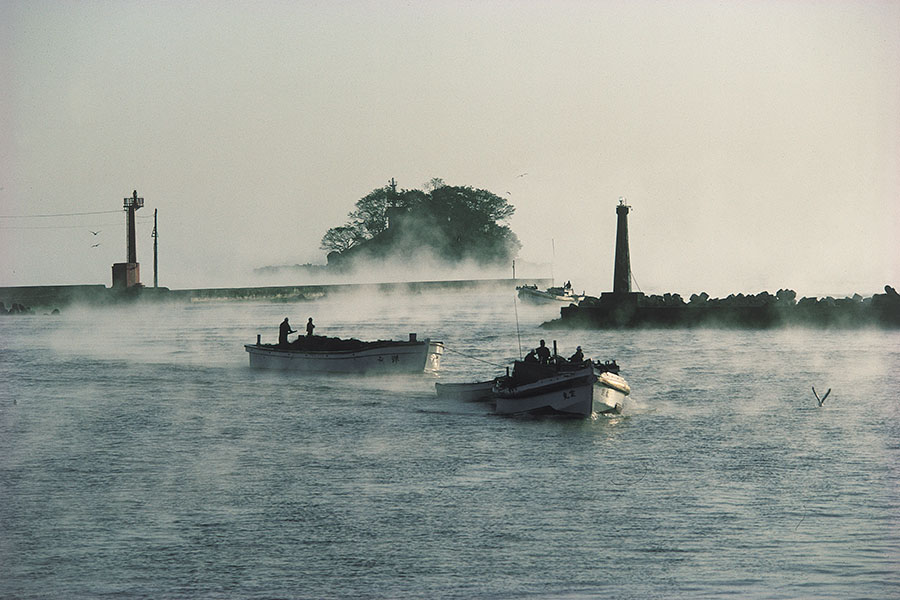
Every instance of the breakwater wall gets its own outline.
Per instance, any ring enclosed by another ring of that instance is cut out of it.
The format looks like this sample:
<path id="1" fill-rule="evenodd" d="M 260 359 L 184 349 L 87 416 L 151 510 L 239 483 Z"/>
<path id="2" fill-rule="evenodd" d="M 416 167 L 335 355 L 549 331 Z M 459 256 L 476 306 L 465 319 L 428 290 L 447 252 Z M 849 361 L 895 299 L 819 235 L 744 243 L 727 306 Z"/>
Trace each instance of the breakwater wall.
<path id="1" fill-rule="evenodd" d="M 6 309 L 16 305 L 32 308 L 59 308 L 76 303 L 100 304 L 108 301 L 110 289 L 100 283 L 96 285 L 73 285 L 0 287 L 0 300 Z"/>
<path id="2" fill-rule="evenodd" d="M 171 292 L 187 300 L 195 302 L 221 300 L 256 300 L 297 301 L 312 300 L 335 294 L 368 293 L 389 294 L 393 293 L 410 294 L 444 291 L 511 289 L 521 285 L 549 285 L 550 279 L 510 279 L 440 280 L 430 281 L 342 284 L 233 288 L 218 288 L 179 290 Z"/>
<path id="3" fill-rule="evenodd" d="M 108 288 L 103 285 L 28 286 L 12 287 L 0 287 L 0 299 L 7 308 L 15 304 L 33 308 L 62 308 L 71 304 L 105 305 L 136 301 L 197 302 L 230 301 L 273 301 L 290 302 L 315 300 L 331 295 L 357 293 L 370 293 L 387 294 L 392 293 L 413 294 L 429 292 L 510 290 L 522 285 L 537 285 L 541 288 L 551 284 L 551 280 L 542 278 L 522 279 L 484 279 L 345 284 L 179 289 L 136 287 L 122 289 Z"/>
<path id="4" fill-rule="evenodd" d="M 798 325 L 803 326 L 841 328 L 871 327 L 900 328 L 900 296 L 891 286 L 885 286 L 885 293 L 864 298 L 858 294 L 848 298 L 806 298 L 796 301 L 796 294 L 790 290 L 781 290 L 775 295 L 765 292 L 755 295 L 733 295 L 723 299 L 712 299 L 704 294 L 693 295 L 688 303 L 675 293 L 662 296 L 646 296 L 642 293 L 604 294 L 599 298 L 587 298 L 578 305 L 574 304 L 561 308 L 560 319 L 544 323 L 543 327 L 549 329 L 572 328 L 595 329 L 689 327 L 754 328 L 759 329 Z"/>

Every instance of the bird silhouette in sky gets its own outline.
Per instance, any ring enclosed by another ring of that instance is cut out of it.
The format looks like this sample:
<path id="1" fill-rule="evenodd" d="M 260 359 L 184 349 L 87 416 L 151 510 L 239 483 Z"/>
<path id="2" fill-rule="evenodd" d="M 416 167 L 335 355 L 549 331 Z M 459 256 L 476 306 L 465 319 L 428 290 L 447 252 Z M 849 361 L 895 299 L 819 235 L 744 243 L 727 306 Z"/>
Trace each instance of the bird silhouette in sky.
<path id="1" fill-rule="evenodd" d="M 816 392 L 814 387 L 812 387 L 812 390 L 818 402 L 819 407 L 823 406 L 824 403 L 831 391 L 831 388 L 828 389 L 822 398 L 819 398 L 818 394 Z"/>
<path id="2" fill-rule="evenodd" d="M 519 178 L 523 177 L 529 174 L 526 172 L 524 173 L 523 173 L 517 176 Z"/>
<path id="3" fill-rule="evenodd" d="M 101 231 L 91 231 L 89 230 L 94 236 L 98 235 Z"/>
<path id="4" fill-rule="evenodd" d="M 95 248 L 97 247 L 102 244 L 98 243 L 96 244 L 94 244 L 90 247 Z"/>

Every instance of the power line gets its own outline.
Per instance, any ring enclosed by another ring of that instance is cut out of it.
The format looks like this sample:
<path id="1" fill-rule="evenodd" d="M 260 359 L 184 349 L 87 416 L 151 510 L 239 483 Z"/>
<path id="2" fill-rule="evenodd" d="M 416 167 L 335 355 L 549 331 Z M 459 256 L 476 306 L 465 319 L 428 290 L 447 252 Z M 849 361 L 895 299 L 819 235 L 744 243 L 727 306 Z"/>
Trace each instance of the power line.
<path id="1" fill-rule="evenodd" d="M 0 215 L 0 218 L 11 219 L 42 218 L 75 216 L 119 213 L 123 210 L 110 210 L 108 211 L 78 212 L 74 213 L 39 214 L 35 215 Z"/>
<path id="2" fill-rule="evenodd" d="M 444 350 L 452 353 L 456 353 L 466 357 L 470 359 L 495 367 L 503 369 L 504 365 L 488 361 L 465 353 L 460 351 L 445 347 Z M 521 349 L 520 354 L 521 356 Z"/>
<path id="3" fill-rule="evenodd" d="M 0 225 L 0 230 L 28 230 L 51 229 L 84 229 L 90 226 L 117 226 L 123 224 L 120 222 L 101 222 L 99 223 L 77 225 L 38 225 L 34 226 L 24 225 L 9 225 L 11 226 Z M 139 224 L 145 224 L 153 218 L 148 216 L 149 217 L 138 217 Z"/>

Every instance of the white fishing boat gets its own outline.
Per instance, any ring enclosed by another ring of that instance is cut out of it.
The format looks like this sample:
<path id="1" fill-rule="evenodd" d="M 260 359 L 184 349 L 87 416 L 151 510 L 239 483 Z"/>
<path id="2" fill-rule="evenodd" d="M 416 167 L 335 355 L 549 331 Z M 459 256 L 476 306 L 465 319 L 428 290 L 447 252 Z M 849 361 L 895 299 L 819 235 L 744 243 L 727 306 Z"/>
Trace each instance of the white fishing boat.
<path id="1" fill-rule="evenodd" d="M 493 389 L 496 403 L 495 411 L 500 414 L 531 413 L 559 413 L 586 417 L 596 413 L 621 412 L 625 396 L 631 391 L 626 381 L 615 373 L 605 370 L 611 363 L 594 363 L 589 360 L 577 363 L 569 363 L 558 357 L 549 365 L 515 360 L 512 376 L 498 379 Z M 612 363 L 617 371 L 619 366 Z"/>
<path id="2" fill-rule="evenodd" d="M 573 293 L 571 287 L 550 287 L 545 290 L 538 289 L 536 285 L 517 286 L 518 296 L 523 300 L 538 301 L 553 301 L 573 303 L 579 303 L 585 296 Z"/>
<path id="3" fill-rule="evenodd" d="M 368 342 L 352 339 L 329 338 L 322 336 L 301 337 L 294 342 L 283 345 L 273 344 L 261 344 L 258 336 L 256 344 L 245 344 L 245 349 L 249 354 L 250 367 L 255 368 L 307 372 L 351 373 L 379 373 L 383 374 L 424 372 L 439 370 L 444 347 L 442 342 L 428 339 L 417 340 L 416 334 L 410 334 L 408 341 L 383 340 Z"/>
<path id="4" fill-rule="evenodd" d="M 512 376 L 498 380 L 493 389 L 496 404 L 495 411 L 499 414 L 532 413 L 558 413 L 588 416 L 593 412 L 593 394 L 594 384 L 597 378 L 589 361 L 563 370 L 556 367 L 521 361 L 514 361 Z"/>

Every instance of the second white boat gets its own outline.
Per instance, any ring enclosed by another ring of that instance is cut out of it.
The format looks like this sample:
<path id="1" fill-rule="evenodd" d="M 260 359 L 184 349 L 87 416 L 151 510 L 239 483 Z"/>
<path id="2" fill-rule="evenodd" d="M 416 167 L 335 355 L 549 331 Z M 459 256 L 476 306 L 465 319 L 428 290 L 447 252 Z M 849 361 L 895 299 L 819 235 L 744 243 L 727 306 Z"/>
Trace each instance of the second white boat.
<path id="1" fill-rule="evenodd" d="M 245 349 L 249 354 L 250 366 L 254 368 L 310 372 L 350 373 L 410 373 L 439 370 L 444 347 L 442 342 L 427 339 L 417 340 L 415 334 L 410 334 L 410 341 L 388 341 L 362 342 L 358 340 L 344 340 L 314 336 L 315 339 L 301 338 L 296 342 L 282 346 L 275 344 L 246 344 Z"/>

